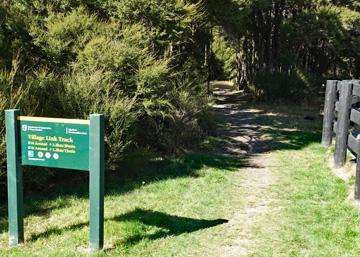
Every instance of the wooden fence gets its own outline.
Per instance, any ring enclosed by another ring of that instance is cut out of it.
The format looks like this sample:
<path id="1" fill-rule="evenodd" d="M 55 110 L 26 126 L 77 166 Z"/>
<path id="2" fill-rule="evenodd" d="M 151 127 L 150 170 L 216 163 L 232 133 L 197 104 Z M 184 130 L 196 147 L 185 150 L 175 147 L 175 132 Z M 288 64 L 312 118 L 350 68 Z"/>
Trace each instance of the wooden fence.
<path id="1" fill-rule="evenodd" d="M 342 81 L 330 80 L 326 82 L 326 93 L 324 109 L 324 115 L 322 137 L 322 143 L 325 147 L 329 147 L 332 143 L 334 133 L 336 136 L 335 142 L 334 163 L 334 167 L 337 168 L 341 167 L 345 164 L 347 155 L 347 150 L 350 150 L 357 158 L 355 193 L 355 198 L 360 200 L 360 107 L 360 80 L 346 80 Z"/>

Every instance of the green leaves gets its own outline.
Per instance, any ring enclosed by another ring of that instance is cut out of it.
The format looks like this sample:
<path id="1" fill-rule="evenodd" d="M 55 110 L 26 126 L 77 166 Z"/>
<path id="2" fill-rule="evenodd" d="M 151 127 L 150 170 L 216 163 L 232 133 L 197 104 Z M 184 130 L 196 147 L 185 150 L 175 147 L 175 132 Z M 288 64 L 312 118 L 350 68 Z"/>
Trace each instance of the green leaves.
<path id="1" fill-rule="evenodd" d="M 186 115 L 186 122 L 182 122 L 178 115 L 178 110 L 186 109 L 185 113 L 201 113 L 207 102 L 206 96 L 198 93 L 206 73 L 203 67 L 204 53 L 203 49 L 208 38 L 203 38 L 208 28 L 201 9 L 201 4 L 178 0 L 135 0 L 123 1 L 107 0 L 103 1 L 57 0 L 52 1 L 40 0 L 14 0 L 3 2 L 8 6 L 0 7 L 0 16 L 7 18 L 0 21 L 0 71 L 0 84 L 11 85 L 12 92 L 18 92 L 24 98 L 16 105 L 27 112 L 30 108 L 33 114 L 39 116 L 54 116 L 70 118 L 88 118 L 89 114 L 95 112 L 104 113 L 108 119 L 106 133 L 109 163 L 116 164 L 130 148 L 139 146 L 161 150 L 174 149 L 174 144 L 167 141 L 170 146 L 158 147 L 166 130 L 166 140 L 175 140 L 171 135 L 179 123 L 183 132 L 192 121 L 191 129 L 202 130 L 197 122 L 198 116 Z M 182 90 L 190 97 L 179 99 L 179 84 L 172 81 L 192 81 L 196 84 Z M 0 88 L 0 106 L 9 104 L 9 86 Z M 17 67 L 16 76 L 11 77 L 11 61 L 18 53 L 22 58 Z M 0 132 L 0 166 L 4 158 Z M 144 127 L 151 135 L 151 143 L 147 141 L 149 136 L 142 133 Z M 12 98 L 15 102 L 17 94 L 13 93 Z M 190 105 L 186 105 L 187 100 L 192 101 Z M 145 125 L 155 123 L 154 127 Z M 200 131 L 197 136 L 202 136 Z"/>
<path id="2" fill-rule="evenodd" d="M 33 22 L 29 32 L 34 39 L 34 44 L 42 48 L 45 53 L 57 63 L 67 63 L 73 59 L 76 55 L 85 45 L 96 32 L 97 30 L 97 26 L 96 17 L 87 13 L 84 8 L 78 8 L 67 14 L 59 13 L 50 13 L 50 15 L 44 19 L 43 24 L 38 25 L 38 22 Z"/>
<path id="3" fill-rule="evenodd" d="M 304 93 L 317 91 L 321 85 L 318 80 L 324 77 L 341 79 L 360 76 L 360 31 L 359 10 L 357 6 L 358 1 L 348 0 L 343 1 L 277 0 L 270 1 L 262 0 L 227 0 L 219 1 L 207 0 L 206 5 L 209 13 L 213 15 L 215 24 L 222 28 L 222 33 L 226 42 L 222 42 L 222 38 L 215 35 L 215 45 L 220 44 L 224 46 L 228 43 L 236 53 L 231 54 L 232 59 L 236 58 L 236 78 L 239 88 L 247 90 L 255 83 L 255 92 L 260 92 L 265 86 L 271 93 L 271 86 L 276 91 L 279 84 L 283 84 L 283 78 L 288 77 L 289 81 L 286 92 L 300 92 Z M 274 74 L 274 78 L 268 78 L 268 85 L 260 85 L 256 80 L 264 74 Z M 306 84 L 298 83 L 296 77 L 291 75 L 299 72 L 304 75 Z M 229 60 L 223 61 L 218 49 L 214 49 L 217 56 L 227 65 Z"/>

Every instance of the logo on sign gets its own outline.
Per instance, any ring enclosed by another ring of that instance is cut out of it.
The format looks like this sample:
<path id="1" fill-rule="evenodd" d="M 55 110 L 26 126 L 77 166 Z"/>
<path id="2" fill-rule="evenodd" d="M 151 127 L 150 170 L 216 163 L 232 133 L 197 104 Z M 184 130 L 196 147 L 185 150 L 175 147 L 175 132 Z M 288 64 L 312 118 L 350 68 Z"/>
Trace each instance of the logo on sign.
<path id="1" fill-rule="evenodd" d="M 23 131 L 27 131 L 28 129 L 27 125 L 22 125 L 22 129 Z"/>
<path id="2" fill-rule="evenodd" d="M 34 151 L 28 151 L 28 157 L 32 157 L 30 158 L 34 157 Z"/>
<path id="3" fill-rule="evenodd" d="M 66 128 L 66 134 L 70 134 L 81 135 L 87 135 L 87 132 L 81 131 L 75 128 Z"/>

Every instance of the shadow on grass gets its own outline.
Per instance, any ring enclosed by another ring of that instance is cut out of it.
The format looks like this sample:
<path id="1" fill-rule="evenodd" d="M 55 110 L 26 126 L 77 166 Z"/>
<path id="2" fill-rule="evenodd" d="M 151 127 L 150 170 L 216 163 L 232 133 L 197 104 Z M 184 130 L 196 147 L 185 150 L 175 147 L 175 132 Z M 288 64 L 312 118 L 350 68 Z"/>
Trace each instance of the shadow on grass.
<path id="1" fill-rule="evenodd" d="M 228 222 L 228 220 L 224 219 L 207 220 L 203 219 L 196 219 L 184 217 L 179 217 L 156 211 L 139 209 L 133 211 L 123 215 L 118 216 L 112 219 L 110 219 L 118 222 L 129 221 L 136 221 L 141 223 L 147 226 L 154 226 L 163 230 L 153 233 L 149 234 L 145 233 L 146 234 L 139 233 L 134 235 L 130 235 L 125 241 L 120 243 L 129 244 L 135 244 L 143 239 L 147 239 L 154 240 L 171 236 L 176 236 L 185 233 L 189 233 L 223 224 Z"/>
<path id="2" fill-rule="evenodd" d="M 141 161 L 140 167 L 137 162 L 126 162 L 122 163 L 118 171 L 108 171 L 106 174 L 106 194 L 122 194 L 133 190 L 139 188 L 144 184 L 148 184 L 163 180 L 167 180 L 185 177 L 192 177 L 195 179 L 202 176 L 198 171 L 205 167 L 219 169 L 225 172 L 234 172 L 247 165 L 247 159 L 242 160 L 229 156 L 217 154 L 197 153 L 192 153 L 177 157 L 171 157 L 160 159 Z M 76 196 L 78 198 L 88 198 L 88 174 L 83 172 L 63 171 L 58 170 L 60 174 L 56 177 L 59 184 L 53 191 L 44 191 L 37 196 L 26 197 L 26 192 L 24 204 L 25 215 L 47 216 L 52 210 L 65 208 L 71 205 L 70 197 Z M 0 207 L 0 234 L 8 229 L 5 204 Z M 74 184 L 73 176 L 79 177 Z M 47 172 L 43 170 L 38 172 Z M 59 232 L 55 230 L 54 233 Z"/>
<path id="3" fill-rule="evenodd" d="M 121 171 L 111 172 L 111 171 L 107 173 L 107 193 L 125 193 L 141 186 L 145 183 L 146 184 L 159 181 L 179 178 L 184 177 L 192 177 L 195 179 L 200 176 L 199 171 L 206 167 L 218 169 L 224 172 L 236 172 L 239 168 L 248 166 L 248 161 L 246 158 L 240 159 L 230 156 L 210 153 L 193 153 L 178 157 L 174 157 L 148 161 L 139 167 L 134 167 L 136 163 L 129 162 L 123 163 Z"/>
<path id="4" fill-rule="evenodd" d="M 269 129 L 266 131 L 273 139 L 267 142 L 270 146 L 272 150 L 300 150 L 309 145 L 318 142 L 321 138 L 321 133 L 317 131 L 312 132 L 300 131 L 289 131 L 275 130 Z"/>
<path id="5" fill-rule="evenodd" d="M 144 239 L 154 240 L 170 236 L 176 236 L 185 233 L 190 233 L 229 222 L 225 219 L 206 220 L 204 219 L 196 219 L 171 215 L 161 212 L 149 210 L 135 209 L 134 211 L 108 219 L 109 220 L 119 222 L 133 222 L 135 225 L 138 221 L 144 225 L 160 228 L 161 230 L 154 233 L 142 233 L 142 231 L 136 230 L 132 233 L 130 233 L 128 237 L 119 243 L 123 244 L 133 245 Z M 80 223 L 61 228 L 56 227 L 48 229 L 44 232 L 37 234 L 31 234 L 29 241 L 35 241 L 42 238 L 48 238 L 53 235 L 60 235 L 67 231 L 73 231 L 89 225 L 88 223 Z"/>
<path id="6" fill-rule="evenodd" d="M 31 191 L 29 191 L 29 183 L 27 183 L 31 178 L 33 171 L 28 173 L 29 172 L 24 171 L 24 214 L 27 215 L 46 216 L 50 214 L 52 210 L 57 209 L 57 210 L 66 208 L 71 205 L 71 197 L 60 197 L 63 196 L 69 196 L 88 197 L 88 184 L 87 180 L 88 174 L 74 171 L 65 170 L 49 171 L 50 170 L 39 167 L 36 172 L 40 178 L 39 174 L 44 174 L 44 176 L 49 176 L 48 172 L 54 173 L 58 172 L 59 174 L 53 178 L 55 178 L 53 183 L 59 182 L 59 185 L 55 187 L 50 185 L 47 189 L 45 189 L 46 185 L 43 185 L 44 191 L 38 194 L 35 194 Z M 5 200 L 0 203 L 0 234 L 8 230 L 8 216 L 7 203 Z"/>
<path id="7" fill-rule="evenodd" d="M 90 226 L 88 222 L 84 223 L 74 224 L 61 228 L 57 227 L 50 228 L 48 229 L 44 232 L 36 234 L 33 234 L 31 235 L 29 240 L 26 240 L 32 242 L 33 242 L 39 239 L 46 238 L 48 238 L 54 235 L 60 235 L 67 231 L 74 231 L 82 228 L 86 226 Z"/>

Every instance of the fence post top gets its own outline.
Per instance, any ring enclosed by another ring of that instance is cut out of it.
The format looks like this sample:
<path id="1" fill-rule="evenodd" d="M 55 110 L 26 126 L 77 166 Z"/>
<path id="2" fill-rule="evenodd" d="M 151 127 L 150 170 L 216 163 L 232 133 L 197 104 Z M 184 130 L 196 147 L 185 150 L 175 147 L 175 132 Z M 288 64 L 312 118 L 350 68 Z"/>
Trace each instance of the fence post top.
<path id="1" fill-rule="evenodd" d="M 5 112 L 18 112 L 21 110 L 19 109 L 6 109 Z"/>
<path id="2" fill-rule="evenodd" d="M 103 117 L 104 115 L 105 114 L 100 114 L 96 113 L 94 114 L 90 114 L 90 117 Z"/>
<path id="3" fill-rule="evenodd" d="M 353 83 L 353 81 L 351 80 L 345 80 L 341 81 L 341 84 L 346 86 L 354 84 Z"/>

